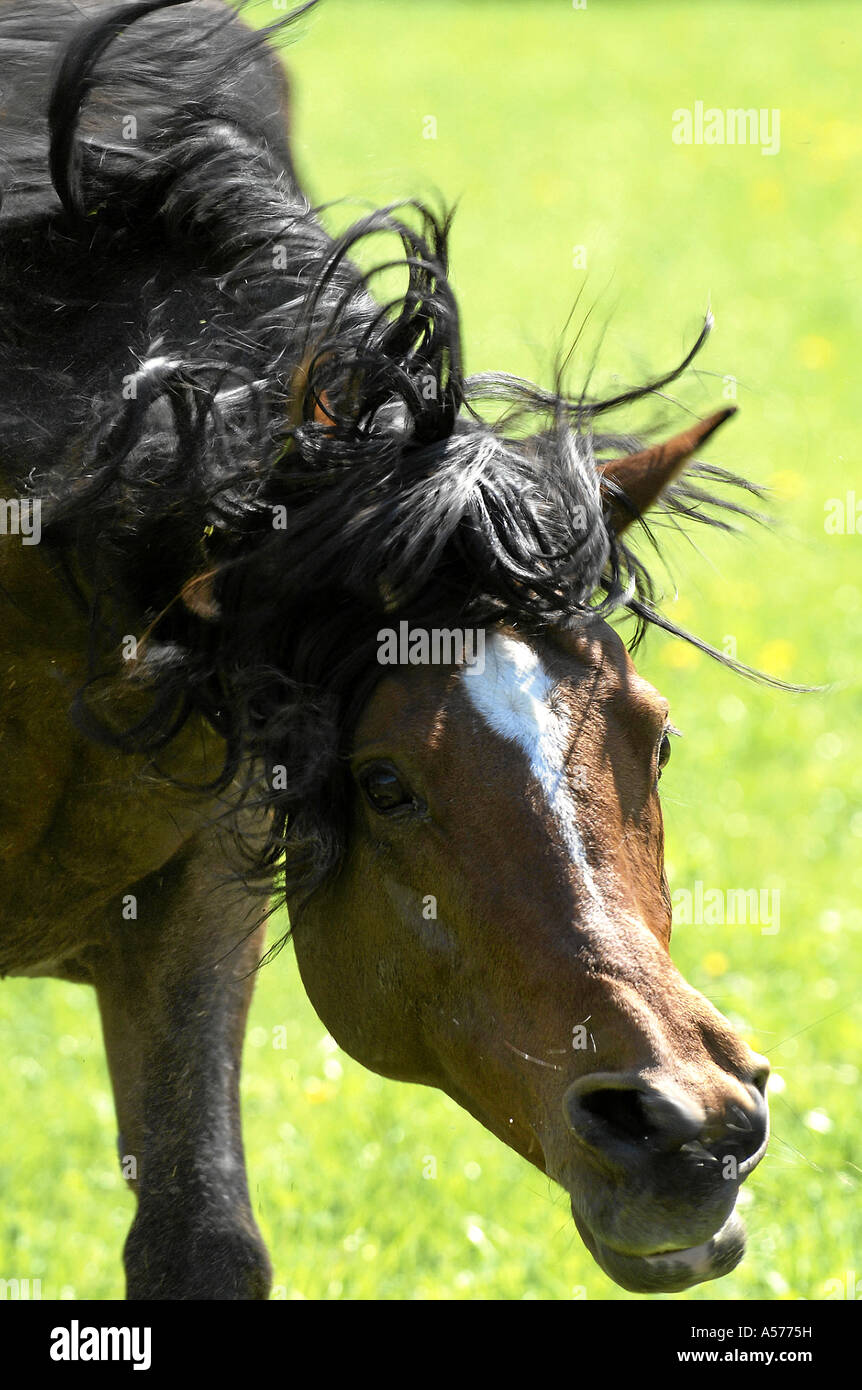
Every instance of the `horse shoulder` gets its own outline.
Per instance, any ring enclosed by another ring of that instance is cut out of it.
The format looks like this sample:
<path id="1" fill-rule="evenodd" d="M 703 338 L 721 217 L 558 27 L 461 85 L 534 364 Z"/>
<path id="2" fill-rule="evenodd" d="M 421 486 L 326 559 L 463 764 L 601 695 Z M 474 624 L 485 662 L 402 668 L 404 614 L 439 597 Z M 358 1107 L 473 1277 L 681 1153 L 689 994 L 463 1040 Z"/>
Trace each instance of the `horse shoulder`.
<path id="1" fill-rule="evenodd" d="M 168 862 L 213 814 L 212 795 L 191 793 L 165 782 L 142 756 L 128 754 L 83 737 L 70 719 L 73 700 L 87 679 L 87 620 L 65 582 L 58 558 L 44 546 L 23 546 L 15 536 L 0 536 L 0 826 L 0 975 L 53 973 L 51 965 L 104 934 L 104 907 L 116 900 L 122 913 L 135 914 L 135 902 L 123 900 L 124 890 Z M 222 741 L 199 721 L 190 721 L 161 759 L 160 767 L 187 784 L 212 780 L 221 765 Z M 106 691 L 111 708 L 125 719 L 143 708 L 147 692 L 133 690 L 121 669 Z"/>

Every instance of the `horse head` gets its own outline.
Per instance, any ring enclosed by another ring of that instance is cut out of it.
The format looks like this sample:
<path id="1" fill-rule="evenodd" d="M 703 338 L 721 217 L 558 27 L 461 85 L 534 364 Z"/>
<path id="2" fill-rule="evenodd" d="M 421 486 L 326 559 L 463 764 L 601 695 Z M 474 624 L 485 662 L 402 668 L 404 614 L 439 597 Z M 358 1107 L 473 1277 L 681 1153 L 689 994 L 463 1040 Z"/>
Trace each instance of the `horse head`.
<path id="1" fill-rule="evenodd" d="M 740 1184 L 763 1157 L 767 1139 L 766 1064 L 703 995 L 688 985 L 670 959 L 671 907 L 663 860 L 663 833 L 658 784 L 671 747 L 668 703 L 636 670 L 620 637 L 607 621 L 588 619 L 528 635 L 503 625 L 483 633 L 482 661 L 385 667 L 360 715 L 349 756 L 353 790 L 345 862 L 299 912 L 293 938 L 304 985 L 324 1023 L 346 1051 L 377 1073 L 442 1088 L 490 1130 L 567 1190 L 577 1228 L 599 1264 L 617 1282 L 636 1292 L 669 1292 L 724 1274 L 742 1258 L 745 1232 L 734 1208 Z M 645 510 L 724 413 L 676 439 L 604 467 L 630 505 L 608 508 L 617 528 Z"/>

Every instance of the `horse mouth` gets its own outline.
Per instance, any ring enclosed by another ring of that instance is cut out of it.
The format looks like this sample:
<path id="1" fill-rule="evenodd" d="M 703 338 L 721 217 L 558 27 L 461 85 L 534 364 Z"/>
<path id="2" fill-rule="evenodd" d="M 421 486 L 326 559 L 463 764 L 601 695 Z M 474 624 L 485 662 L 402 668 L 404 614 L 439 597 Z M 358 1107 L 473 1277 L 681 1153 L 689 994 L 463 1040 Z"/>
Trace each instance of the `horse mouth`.
<path id="1" fill-rule="evenodd" d="M 721 1227 L 705 1242 L 692 1247 L 660 1249 L 647 1254 L 633 1254 L 611 1247 L 593 1235 L 576 1212 L 573 1204 L 572 1211 L 575 1224 L 586 1246 L 604 1272 L 619 1285 L 630 1292 L 645 1294 L 657 1294 L 681 1292 L 699 1283 L 722 1277 L 736 1267 L 744 1255 L 746 1241 L 744 1224 L 734 1210 Z"/>

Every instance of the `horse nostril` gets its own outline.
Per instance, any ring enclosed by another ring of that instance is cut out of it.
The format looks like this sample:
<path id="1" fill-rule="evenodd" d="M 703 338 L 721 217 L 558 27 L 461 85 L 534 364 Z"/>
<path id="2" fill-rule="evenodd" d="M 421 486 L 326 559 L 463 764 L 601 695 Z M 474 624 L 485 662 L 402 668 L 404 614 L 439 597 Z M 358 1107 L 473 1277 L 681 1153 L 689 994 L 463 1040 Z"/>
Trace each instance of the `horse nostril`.
<path id="1" fill-rule="evenodd" d="M 582 1098 L 581 1105 L 584 1111 L 604 1124 L 609 1131 L 623 1138 L 635 1141 L 647 1141 L 654 1128 L 653 1122 L 646 1112 L 640 1093 L 634 1090 L 599 1090 Z"/>
<path id="2" fill-rule="evenodd" d="M 720 1132 L 709 1146 L 718 1159 L 733 1158 L 739 1167 L 739 1176 L 745 1176 L 760 1159 L 768 1134 L 768 1107 L 765 1097 L 766 1075 L 753 1079 L 747 1088 L 753 1104 L 751 1108 L 732 1103 L 727 1106 Z"/>
<path id="3" fill-rule="evenodd" d="M 768 1106 L 763 1095 L 768 1071 L 765 1059 L 757 1058 L 752 1081 L 745 1084 L 748 1101 L 726 1098 L 708 1112 L 697 1099 L 669 1081 L 661 1089 L 637 1073 L 594 1073 L 570 1085 L 562 1103 L 570 1130 L 588 1149 L 627 1169 L 641 1169 L 674 1155 L 683 1160 L 687 1169 L 716 1168 L 723 1163 L 727 1171 L 721 1174 L 742 1181 L 761 1158 L 768 1133 Z"/>
<path id="4" fill-rule="evenodd" d="M 659 1090 L 637 1077 L 624 1077 L 606 1073 L 583 1078 L 568 1090 L 565 1100 L 565 1111 L 571 1130 L 594 1150 L 612 1152 L 624 1147 L 630 1151 L 636 1147 L 649 1146 L 653 1151 L 672 1152 L 699 1135 L 704 1122 L 704 1114 L 699 1108 Z"/>

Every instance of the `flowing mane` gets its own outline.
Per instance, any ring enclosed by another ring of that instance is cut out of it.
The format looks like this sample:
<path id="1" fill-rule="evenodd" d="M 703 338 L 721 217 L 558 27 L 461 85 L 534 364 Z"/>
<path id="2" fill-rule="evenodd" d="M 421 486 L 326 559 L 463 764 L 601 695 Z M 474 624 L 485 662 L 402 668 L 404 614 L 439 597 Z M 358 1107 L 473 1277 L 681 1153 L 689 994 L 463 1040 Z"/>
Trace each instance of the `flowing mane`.
<path id="1" fill-rule="evenodd" d="M 344 847 L 347 793 L 342 768 L 357 715 L 377 678 L 376 633 L 400 620 L 468 626 L 505 623 L 529 632 L 572 625 L 623 609 L 635 617 L 634 646 L 649 623 L 683 637 L 728 666 L 742 667 L 658 613 L 648 567 L 607 523 L 597 464 L 641 447 L 633 435 L 599 430 L 601 419 L 657 392 L 683 373 L 707 338 L 709 318 L 683 362 L 650 382 L 605 399 L 545 389 L 506 374 L 465 375 L 457 304 L 448 277 L 448 218 L 417 202 L 375 210 L 333 239 L 299 188 L 288 157 L 242 87 L 245 64 L 273 32 L 190 48 L 178 17 L 161 10 L 159 45 L 171 20 L 171 70 L 156 61 L 151 34 L 130 53 L 116 35 L 152 3 L 95 21 L 67 47 L 49 102 L 50 147 L 33 134 L 7 172 L 7 210 L 0 237 L 26 241 L 28 269 L 12 254 L 0 282 L 7 332 L 19 329 L 30 360 L 3 361 L 3 396 L 22 405 L 3 414 L 3 433 L 17 435 L 9 462 L 20 493 L 44 500 L 43 539 L 60 550 L 94 621 L 92 680 L 76 701 L 76 720 L 91 736 L 155 756 L 198 713 L 225 739 L 225 760 L 214 789 L 242 785 L 230 804 L 260 799 L 274 811 L 267 843 L 251 852 L 250 873 L 265 878 L 283 860 L 288 888 L 303 897 L 338 863 Z M 103 305 L 124 281 L 142 299 L 132 349 L 69 387 L 65 346 L 82 332 L 79 306 Z M 716 466 L 696 463 L 662 497 L 665 514 L 725 528 L 750 511 L 735 496 L 759 490 Z M 145 635 L 133 676 L 151 692 L 149 713 L 121 731 L 100 715 L 100 687 L 116 670 L 116 644 L 131 622 Z M 140 113 L 134 140 L 79 128 L 99 93 L 119 111 Z M 55 418 L 28 426 L 29 373 L 54 386 Z M 401 249 L 363 273 L 352 258 L 359 245 L 379 236 L 396 237 Z M 396 300 L 380 304 L 370 292 L 373 280 L 395 267 L 407 282 Z M 31 26 L 18 63 L 40 48 Z"/>

